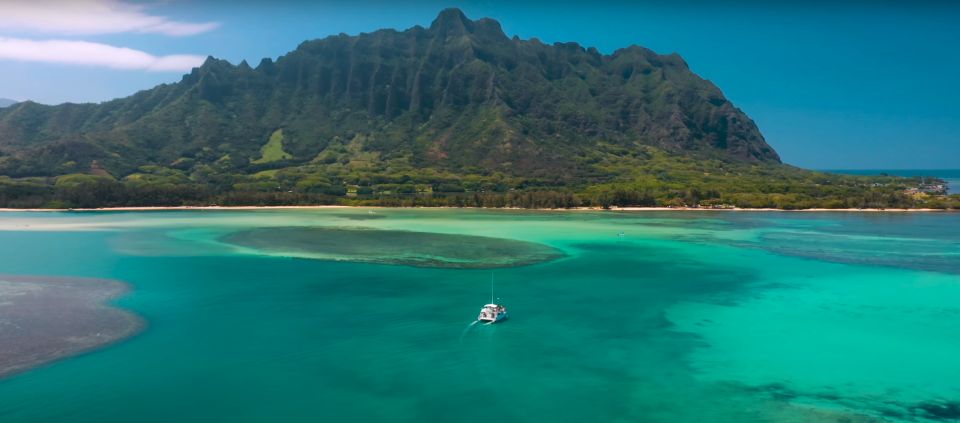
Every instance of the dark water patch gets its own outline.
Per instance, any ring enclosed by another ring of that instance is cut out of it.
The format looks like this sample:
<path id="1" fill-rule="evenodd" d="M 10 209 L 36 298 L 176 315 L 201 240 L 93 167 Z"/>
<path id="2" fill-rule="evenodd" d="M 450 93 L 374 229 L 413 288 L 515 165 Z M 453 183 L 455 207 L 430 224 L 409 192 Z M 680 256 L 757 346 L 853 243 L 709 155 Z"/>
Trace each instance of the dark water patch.
<path id="1" fill-rule="evenodd" d="M 387 217 L 386 215 L 374 213 L 335 213 L 330 216 L 351 220 L 362 221 L 384 219 Z"/>
<path id="2" fill-rule="evenodd" d="M 127 291 L 127 285 L 119 281 L 79 278 L 4 276 L 0 275 L 0 378 L 24 371 L 53 361 L 95 349 L 134 335 L 144 326 L 142 319 L 127 311 L 109 306 L 105 303 Z"/>
<path id="3" fill-rule="evenodd" d="M 380 230 L 356 228 L 316 228 L 284 227 L 280 228 L 262 228 L 233 233 L 222 238 L 223 242 L 256 249 L 268 253 L 289 255 L 304 258 L 352 261 L 425 267 L 474 269 L 521 266 L 551 261 L 563 257 L 563 252 L 547 245 L 530 242 L 488 237 L 391 230 Z"/>
<path id="4" fill-rule="evenodd" d="M 759 281 L 758 275 L 749 268 L 730 266 L 719 266 L 715 263 L 704 261 L 694 253 L 687 252 L 680 248 L 668 247 L 662 244 L 614 243 L 577 243 L 570 246 L 591 255 L 593 265 L 589 267 L 571 265 L 570 272 L 578 274 L 585 280 L 606 279 L 634 281 L 639 285 L 635 289 L 649 290 L 652 297 L 665 299 L 669 302 L 679 299 L 689 300 L 696 296 L 712 295 L 723 292 L 732 292 Z M 677 297 L 664 297 L 663 295 L 672 292 L 676 293 Z M 669 280 L 669 286 L 653 282 Z"/>
<path id="5" fill-rule="evenodd" d="M 910 407 L 914 415 L 924 418 L 941 421 L 960 421 L 960 401 L 930 401 L 918 403 Z"/>
<path id="6" fill-rule="evenodd" d="M 960 214 L 951 213 L 839 213 L 835 216 L 810 213 L 811 214 L 794 217 L 787 221 L 778 222 L 781 226 L 793 228 L 802 227 L 822 228 L 821 232 L 837 235 L 879 237 L 892 240 L 901 239 L 926 240 L 948 242 L 956 242 L 960 236 Z"/>
<path id="7" fill-rule="evenodd" d="M 741 391 L 777 400 L 805 403 L 807 402 L 832 404 L 833 406 L 851 410 L 882 418 L 900 421 L 944 421 L 953 422 L 960 421 L 960 401 L 939 400 L 933 400 L 910 403 L 872 397 L 848 397 L 832 391 L 802 392 L 791 388 L 785 384 L 775 383 L 757 386 L 748 386 L 729 382 L 729 386 Z"/>
<path id="8" fill-rule="evenodd" d="M 726 244 L 737 248 L 758 249 L 779 255 L 848 264 L 889 267 L 956 274 L 960 274 L 960 222 L 939 219 L 926 230 L 907 235 L 900 230 L 892 231 L 885 230 L 886 224 L 874 229 L 869 218 L 852 224 L 846 220 L 840 220 L 837 226 L 808 227 L 796 226 L 790 221 L 791 225 L 768 229 L 758 229 L 754 239 L 724 239 L 713 234 L 685 234 L 675 237 L 679 241 L 700 244 Z"/>
<path id="9" fill-rule="evenodd" d="M 849 238 L 839 235 L 820 233 L 812 233 L 800 234 L 775 232 L 763 234 L 759 246 L 772 253 L 839 263 L 883 266 L 957 274 L 960 274 L 960 243 L 934 240 L 875 239 Z"/>
<path id="10" fill-rule="evenodd" d="M 788 388 L 784 384 L 778 383 L 766 384 L 768 385 L 742 387 L 742 390 L 748 392 L 762 394 L 778 400 L 791 400 L 797 398 L 797 394 Z"/>
<path id="11" fill-rule="evenodd" d="M 673 238 L 679 241 L 700 244 L 724 244 L 739 248 L 761 249 L 779 255 L 848 264 L 871 265 L 956 274 L 960 273 L 960 213 L 801 213 L 791 214 L 747 213 L 725 214 L 724 219 L 727 225 L 708 223 L 702 227 L 708 231 L 676 234 Z M 723 237 L 722 232 L 731 231 L 752 231 L 754 236 L 744 237 L 737 235 L 730 239 Z M 673 225 L 669 223 L 653 223 L 653 225 Z"/>
<path id="12" fill-rule="evenodd" d="M 623 225 L 629 226 L 685 229 L 707 230 L 712 231 L 719 231 L 733 229 L 743 229 L 743 226 L 727 220 L 715 219 L 659 219 L 651 218 L 645 219 L 639 216 L 628 219 L 623 219 Z"/>
<path id="13" fill-rule="evenodd" d="M 879 410 L 879 414 L 883 417 L 891 419 L 900 420 L 904 419 L 908 417 L 904 412 L 895 409 L 886 408 Z"/>

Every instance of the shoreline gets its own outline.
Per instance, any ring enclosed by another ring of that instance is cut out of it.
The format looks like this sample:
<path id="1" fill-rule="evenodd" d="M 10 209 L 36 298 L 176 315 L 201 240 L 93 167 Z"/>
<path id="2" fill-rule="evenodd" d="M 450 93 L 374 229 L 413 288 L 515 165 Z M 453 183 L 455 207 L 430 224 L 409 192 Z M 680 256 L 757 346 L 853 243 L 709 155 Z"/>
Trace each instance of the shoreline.
<path id="1" fill-rule="evenodd" d="M 960 212 L 960 209 L 941 209 L 919 208 L 906 209 L 900 208 L 844 208 L 840 209 L 822 208 L 796 209 L 762 208 L 705 208 L 683 207 L 613 207 L 606 209 L 599 207 L 554 208 L 528 208 L 506 207 L 497 208 L 475 207 L 398 207 L 376 206 L 322 205 L 313 206 L 169 206 L 84 208 L 58 209 L 32 208 L 28 209 L 0 208 L 0 213 L 5 212 L 129 212 L 152 211 L 180 211 L 187 210 L 210 211 L 279 210 L 299 209 L 306 210 L 337 209 L 453 209 L 502 210 L 557 211 L 585 211 L 628 212 L 669 211 L 689 212 L 702 211 L 743 212 L 822 212 L 911 213 L 915 212 L 934 213 L 951 213 Z"/>

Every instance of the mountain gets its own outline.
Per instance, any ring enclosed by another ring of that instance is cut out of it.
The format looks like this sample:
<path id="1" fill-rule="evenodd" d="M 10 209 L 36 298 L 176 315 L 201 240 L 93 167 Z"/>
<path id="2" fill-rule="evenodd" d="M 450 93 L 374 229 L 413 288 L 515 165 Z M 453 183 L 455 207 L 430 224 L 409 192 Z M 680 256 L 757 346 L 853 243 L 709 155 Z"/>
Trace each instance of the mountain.
<path id="1" fill-rule="evenodd" d="M 0 108 L 7 107 L 12 105 L 18 103 L 18 101 L 10 99 L 4 98 L 0 98 Z"/>
<path id="2" fill-rule="evenodd" d="M 257 203 L 373 200 L 420 194 L 441 205 L 454 201 L 437 193 L 479 193 L 560 192 L 549 204 L 694 204 L 707 201 L 766 206 L 822 201 L 826 194 L 848 201 L 863 181 L 854 177 L 828 177 L 783 165 L 751 119 L 727 100 L 715 85 L 695 75 L 678 54 L 662 55 L 635 45 L 606 54 L 574 43 L 549 44 L 506 36 L 496 20 L 470 20 L 458 9 L 446 9 L 426 28 L 418 26 L 402 31 L 388 29 L 352 36 L 342 34 L 304 43 L 276 60 L 264 59 L 254 68 L 244 61 L 236 65 L 211 57 L 180 80 L 101 104 L 42 105 L 28 101 L 0 109 L 0 176 L 0 203 L 67 206 L 116 204 L 133 205 L 218 202 Z M 790 191 L 791 196 L 774 198 L 773 186 Z M 841 179 L 843 190 L 822 190 L 823 181 L 836 186 Z M 528 196 L 523 206 L 541 205 Z M 475 195 L 471 204 L 487 201 Z"/>
<path id="3" fill-rule="evenodd" d="M 74 161 L 86 167 L 94 159 L 113 174 L 123 175 L 145 164 L 166 165 L 183 158 L 209 163 L 229 154 L 241 166 L 255 160 L 273 132 L 283 129 L 283 147 L 295 162 L 313 159 L 336 141 L 363 137 L 362 149 L 387 158 L 408 155 L 415 166 L 456 170 L 468 165 L 518 175 L 539 175 L 579 167 L 573 158 L 605 141 L 628 148 L 647 144 L 673 153 L 709 155 L 736 161 L 779 162 L 779 158 L 747 116 L 727 101 L 717 87 L 693 74 L 678 55 L 660 55 L 635 45 L 606 55 L 574 43 L 544 44 L 538 41 L 508 38 L 494 19 L 469 20 L 457 8 L 443 11 L 429 28 L 415 27 L 405 31 L 383 30 L 357 36 L 342 35 L 306 42 L 274 62 L 266 58 L 254 69 L 245 62 L 235 66 L 212 57 L 175 84 L 164 85 L 104 104 L 44 106 L 28 102 L 0 114 L 0 149 L 38 159 L 21 173 L 52 174 L 56 160 Z M 218 151 L 216 156 L 201 153 L 206 147 Z"/>

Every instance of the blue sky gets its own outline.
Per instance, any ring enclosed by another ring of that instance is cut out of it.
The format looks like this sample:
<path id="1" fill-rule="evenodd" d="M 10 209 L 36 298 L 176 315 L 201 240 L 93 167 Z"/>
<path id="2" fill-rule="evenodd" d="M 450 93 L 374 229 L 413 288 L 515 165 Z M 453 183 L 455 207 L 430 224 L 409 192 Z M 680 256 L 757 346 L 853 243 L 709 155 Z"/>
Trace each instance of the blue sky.
<path id="1" fill-rule="evenodd" d="M 262 57 L 278 57 L 305 40 L 340 33 L 354 34 L 388 27 L 401 29 L 430 23 L 442 7 L 460 7 L 470 18 L 491 17 L 500 21 L 506 33 L 548 42 L 573 41 L 608 52 L 636 43 L 662 53 L 679 52 L 695 72 L 718 85 L 733 102 L 748 113 L 787 163 L 812 168 L 960 168 L 960 11 L 960 6 L 933 2 L 766 2 L 746 0 L 731 3 L 702 1 L 606 3 L 538 3 L 480 1 L 448 2 L 385 2 L 205 1 L 125 2 L 121 0 L 84 0 L 77 10 L 62 10 L 66 0 L 35 0 L 15 14 L 7 3 L 0 17 L 0 97 L 49 103 L 102 101 L 175 80 L 207 54 L 237 63 L 244 58 L 255 65 Z M 62 20 L 37 11 L 45 8 L 63 13 Z"/>

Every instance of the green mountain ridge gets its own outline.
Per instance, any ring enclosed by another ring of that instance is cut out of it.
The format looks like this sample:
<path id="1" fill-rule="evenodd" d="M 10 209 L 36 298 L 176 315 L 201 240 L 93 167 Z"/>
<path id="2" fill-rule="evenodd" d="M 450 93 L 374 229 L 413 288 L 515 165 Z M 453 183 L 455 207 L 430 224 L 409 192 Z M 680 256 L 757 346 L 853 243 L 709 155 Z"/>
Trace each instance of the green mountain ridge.
<path id="1" fill-rule="evenodd" d="M 304 43 L 275 62 L 265 58 L 255 69 L 244 62 L 235 66 L 212 57 L 177 83 L 158 86 L 129 97 L 98 104 L 46 106 L 28 102 L 0 114 L 0 150 L 37 159 L 20 170 L 7 164 L 1 171 L 7 174 L 33 175 L 58 173 L 55 162 L 65 159 L 85 167 L 94 160 L 113 174 L 125 175 L 143 164 L 168 165 L 183 157 L 211 162 L 222 157 L 197 157 L 204 147 L 213 148 L 240 160 L 253 159 L 271 133 L 284 128 L 286 146 L 297 161 L 313 159 L 335 140 L 362 134 L 367 140 L 363 149 L 391 157 L 407 154 L 416 166 L 455 169 L 473 165 L 510 174 L 540 176 L 562 170 L 581 169 L 570 159 L 602 141 L 628 147 L 647 144 L 674 153 L 710 155 L 732 160 L 778 162 L 778 155 L 763 139 L 753 122 L 725 99 L 718 88 L 693 74 L 678 55 L 663 56 L 635 45 L 606 55 L 573 43 L 547 45 L 535 40 L 508 39 L 495 20 L 469 20 L 457 9 L 443 11 L 429 28 L 415 27 L 405 31 L 383 30 L 356 36 L 339 35 Z"/>
<path id="2" fill-rule="evenodd" d="M 2 108 L 10 106 L 17 103 L 19 101 L 6 98 L 0 98 L 0 108 Z"/>
<path id="3" fill-rule="evenodd" d="M 816 205 L 844 193 L 859 192 L 869 178 L 831 177 L 783 165 L 751 119 L 727 100 L 716 86 L 694 74 L 678 54 L 662 55 L 635 45 L 607 54 L 572 43 L 545 44 L 536 39 L 509 38 L 493 19 L 470 20 L 458 9 L 446 9 L 426 28 L 418 26 L 402 31 L 385 29 L 353 36 L 343 34 L 305 42 L 276 60 L 264 59 L 254 68 L 244 61 L 236 65 L 211 57 L 176 83 L 162 85 L 105 103 L 47 106 L 27 101 L 0 110 L 0 202 L 17 205 L 142 205 L 222 202 L 283 204 L 358 200 L 384 201 L 385 196 L 424 195 L 441 206 L 454 201 L 435 193 L 477 193 L 550 192 L 563 194 L 534 206 L 553 205 L 616 204 L 699 204 L 701 200 L 757 206 Z M 887 196 L 907 186 L 892 179 L 881 183 Z M 818 188 L 843 179 L 840 191 Z M 730 194 L 761 195 L 747 201 Z M 774 202 L 772 195 L 789 195 Z M 475 197 L 470 204 L 486 203 Z"/>

